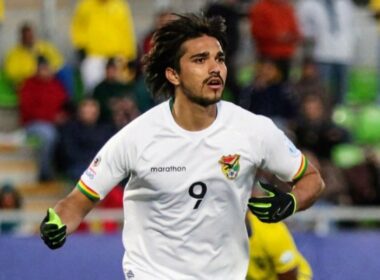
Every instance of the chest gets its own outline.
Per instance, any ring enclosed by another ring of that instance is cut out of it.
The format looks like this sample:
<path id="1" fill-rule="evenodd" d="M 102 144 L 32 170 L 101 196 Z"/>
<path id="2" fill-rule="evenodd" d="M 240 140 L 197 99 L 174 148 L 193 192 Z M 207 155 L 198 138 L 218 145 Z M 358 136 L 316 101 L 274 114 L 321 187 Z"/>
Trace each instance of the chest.
<path id="1" fill-rule="evenodd" d="M 254 172 L 260 161 L 259 154 L 255 159 L 254 144 L 242 135 L 228 131 L 223 131 L 202 139 L 185 138 L 181 136 L 172 136 L 153 140 L 143 150 L 132 173 L 136 187 L 150 190 L 152 194 L 169 197 L 173 195 L 185 194 L 197 199 L 209 195 L 224 197 L 232 197 L 247 192 L 252 185 Z"/>

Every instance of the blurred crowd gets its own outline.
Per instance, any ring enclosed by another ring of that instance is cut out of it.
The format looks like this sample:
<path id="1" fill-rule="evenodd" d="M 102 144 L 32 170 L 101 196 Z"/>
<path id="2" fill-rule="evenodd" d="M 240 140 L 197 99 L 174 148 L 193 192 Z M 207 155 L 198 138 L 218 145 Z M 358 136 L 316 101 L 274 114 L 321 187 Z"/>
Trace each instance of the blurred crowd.
<path id="1" fill-rule="evenodd" d="M 355 12 L 358 7 L 368 10 L 372 20 L 380 25 L 380 1 L 324 0 L 222 0 L 205 2 L 203 12 L 208 16 L 222 16 L 226 20 L 228 40 L 227 55 L 228 76 L 224 98 L 241 106 L 252 112 L 269 116 L 308 157 L 310 161 L 320 169 L 327 185 L 321 204 L 326 205 L 380 205 L 380 114 L 377 85 L 364 94 L 357 93 L 366 83 L 361 84 L 360 73 L 355 73 L 352 63 L 355 54 L 356 38 L 354 22 Z M 136 37 L 132 11 L 127 0 L 81 0 L 76 3 L 69 28 L 72 51 L 76 59 L 70 62 L 63 56 L 59 47 L 39 36 L 35 24 L 31 22 L 19 22 L 18 41 L 1 57 L 0 86 L 0 107 L 17 110 L 20 128 L 24 129 L 29 139 L 34 139 L 38 150 L 39 182 L 55 180 L 60 176 L 73 181 L 77 180 L 90 162 L 98 149 L 118 130 L 162 100 L 154 100 L 145 86 L 141 59 L 152 47 L 152 38 L 155 30 L 176 17 L 172 12 L 183 12 L 168 5 L 156 12 L 151 28 L 140 38 Z M 252 60 L 244 65 L 238 65 L 238 58 L 245 39 L 252 43 Z M 0 0 L 0 23 L 3 19 L 4 9 Z M 249 32 L 242 32 L 241 23 L 247 23 Z M 119 192 L 115 197 L 118 201 L 122 198 Z M 10 187 L 5 186 L 5 197 Z M 378 56 L 380 70 L 380 50 Z"/>

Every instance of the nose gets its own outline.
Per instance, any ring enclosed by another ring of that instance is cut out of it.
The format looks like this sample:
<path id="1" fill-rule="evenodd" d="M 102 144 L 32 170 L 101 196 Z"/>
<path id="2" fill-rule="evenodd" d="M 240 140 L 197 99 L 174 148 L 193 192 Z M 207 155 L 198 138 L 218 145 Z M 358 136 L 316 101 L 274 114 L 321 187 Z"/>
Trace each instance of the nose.
<path id="1" fill-rule="evenodd" d="M 219 74 L 221 71 L 221 67 L 220 63 L 219 63 L 215 60 L 210 60 L 209 71 L 210 75 L 211 73 L 215 74 Z"/>

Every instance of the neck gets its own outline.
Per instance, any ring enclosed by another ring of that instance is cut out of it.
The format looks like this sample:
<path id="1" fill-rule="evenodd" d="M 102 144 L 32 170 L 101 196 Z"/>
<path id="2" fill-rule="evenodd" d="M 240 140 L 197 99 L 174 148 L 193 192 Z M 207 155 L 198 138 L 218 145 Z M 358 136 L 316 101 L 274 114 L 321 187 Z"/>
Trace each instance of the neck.
<path id="1" fill-rule="evenodd" d="M 173 105 L 171 109 L 173 117 L 177 124 L 186 130 L 191 131 L 199 131 L 207 128 L 213 123 L 216 118 L 217 114 L 217 108 L 216 104 L 211 105 L 207 106 L 203 106 L 190 101 L 185 96 L 179 95 L 175 99 Z"/>

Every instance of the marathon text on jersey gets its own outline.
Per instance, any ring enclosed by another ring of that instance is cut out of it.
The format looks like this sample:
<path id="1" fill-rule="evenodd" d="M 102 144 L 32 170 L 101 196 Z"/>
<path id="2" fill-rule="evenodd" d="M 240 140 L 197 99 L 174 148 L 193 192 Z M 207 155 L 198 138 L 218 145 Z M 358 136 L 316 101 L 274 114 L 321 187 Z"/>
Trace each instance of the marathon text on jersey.
<path id="1" fill-rule="evenodd" d="M 170 172 L 186 172 L 186 167 L 182 166 L 163 166 L 159 167 L 151 167 L 151 172 L 153 173 Z"/>

